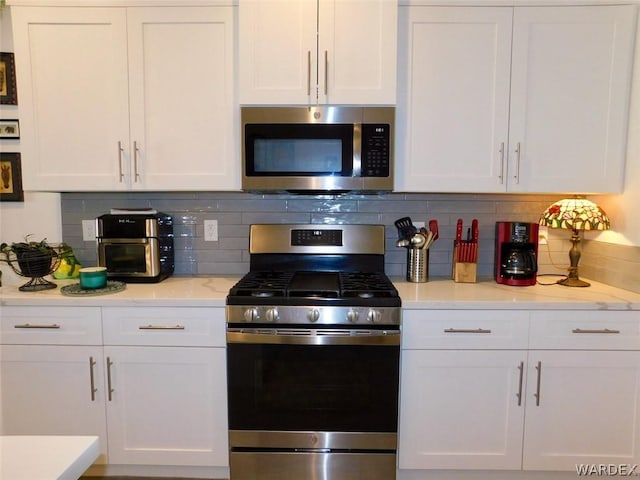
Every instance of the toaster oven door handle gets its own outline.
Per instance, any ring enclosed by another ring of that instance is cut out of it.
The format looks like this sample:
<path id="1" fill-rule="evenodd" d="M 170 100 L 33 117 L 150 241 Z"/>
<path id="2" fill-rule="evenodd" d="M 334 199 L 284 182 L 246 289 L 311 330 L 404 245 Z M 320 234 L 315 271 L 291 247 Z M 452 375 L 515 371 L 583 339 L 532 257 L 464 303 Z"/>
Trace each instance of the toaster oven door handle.
<path id="1" fill-rule="evenodd" d="M 400 330 L 327 330 L 305 329 L 257 329 L 227 329 L 227 343 L 302 345 L 351 345 L 374 346 L 389 346 L 400 345 Z"/>

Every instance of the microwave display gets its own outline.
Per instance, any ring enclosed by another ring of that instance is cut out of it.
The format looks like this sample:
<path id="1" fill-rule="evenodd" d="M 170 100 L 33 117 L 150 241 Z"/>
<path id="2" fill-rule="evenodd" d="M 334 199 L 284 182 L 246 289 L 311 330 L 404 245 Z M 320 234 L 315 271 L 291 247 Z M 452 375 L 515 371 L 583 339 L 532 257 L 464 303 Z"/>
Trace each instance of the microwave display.
<path id="1" fill-rule="evenodd" d="M 393 127 L 395 112 L 393 107 L 330 107 L 242 107 L 241 112 L 242 119 L 243 189 L 251 191 L 294 191 L 300 193 L 307 191 L 319 192 L 344 191 L 391 191 L 393 186 Z"/>

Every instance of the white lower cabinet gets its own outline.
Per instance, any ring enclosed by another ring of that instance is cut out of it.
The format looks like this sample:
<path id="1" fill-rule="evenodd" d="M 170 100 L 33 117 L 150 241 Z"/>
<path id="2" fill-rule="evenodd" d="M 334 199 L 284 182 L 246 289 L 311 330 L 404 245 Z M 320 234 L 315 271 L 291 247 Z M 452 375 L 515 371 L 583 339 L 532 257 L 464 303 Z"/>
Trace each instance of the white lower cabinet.
<path id="1" fill-rule="evenodd" d="M 632 351 L 531 351 L 528 376 L 523 465 L 524 470 L 575 470 L 578 464 L 636 464 L 640 458 L 640 352 Z"/>
<path id="2" fill-rule="evenodd" d="M 102 339 L 100 324 L 100 309 L 96 307 L 2 307 L 0 322 L 0 387 L 1 394 L 0 435 L 98 435 L 100 444 L 100 455 L 96 463 L 103 464 L 107 459 L 107 430 L 105 416 L 105 405 L 106 399 Z"/>
<path id="3" fill-rule="evenodd" d="M 527 354 L 528 312 L 500 311 L 432 311 L 406 310 L 403 314 L 403 332 L 401 366 L 401 392 L 399 436 L 399 468 L 404 469 L 519 469 L 521 465 L 524 407 L 524 393 Z"/>
<path id="4" fill-rule="evenodd" d="M 104 370 L 102 360 L 102 347 L 96 346 L 20 345 L 0 345 L 0 368 L 2 404 L 0 432 L 5 435 L 98 435 L 100 445 L 100 455 L 96 463 L 105 464 L 107 459 L 107 432 L 105 416 Z"/>
<path id="5" fill-rule="evenodd" d="M 428 311 L 404 311 L 399 439 L 399 468 L 410 470 L 454 469 L 459 470 L 483 470 L 576 471 L 579 465 L 621 464 L 634 465 L 640 461 L 640 359 L 640 319 L 637 312 L 625 311 L 532 311 Z"/>
<path id="6" fill-rule="evenodd" d="M 637 464 L 640 460 L 640 317 L 637 311 L 586 311 L 574 312 L 552 311 L 532 311 L 531 324 L 523 461 L 523 468 L 527 470 L 575 470 L 579 464 Z"/>
<path id="7" fill-rule="evenodd" d="M 0 434 L 99 435 L 101 452 L 97 464 L 212 467 L 228 467 L 225 325 L 224 308 L 86 307 L 3 307 L 0 323 L 0 367 L 1 399 Z"/>
<path id="8" fill-rule="evenodd" d="M 109 391 L 107 403 L 109 462 L 118 464 L 212 466 L 222 466 L 227 464 L 226 387 L 224 371 L 225 367 L 225 348 L 145 347 L 124 347 L 110 346 L 105 348 Z"/>
<path id="9" fill-rule="evenodd" d="M 399 468 L 417 469 L 519 469 L 521 463 L 524 408 L 522 404 L 520 383 L 527 352 L 517 351 L 499 351 L 407 350 L 402 352 L 401 410 L 399 452 Z"/>
<path id="10" fill-rule="evenodd" d="M 223 308 L 114 308 L 103 308 L 103 322 L 106 368 L 109 463 L 127 465 L 228 466 L 225 327 Z"/>

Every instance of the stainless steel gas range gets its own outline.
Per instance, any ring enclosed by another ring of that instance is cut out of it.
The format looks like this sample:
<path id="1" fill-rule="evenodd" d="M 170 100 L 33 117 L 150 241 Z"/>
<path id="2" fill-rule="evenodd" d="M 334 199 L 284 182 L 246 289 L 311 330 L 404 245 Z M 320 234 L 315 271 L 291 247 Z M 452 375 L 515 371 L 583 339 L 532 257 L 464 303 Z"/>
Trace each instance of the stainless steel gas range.
<path id="1" fill-rule="evenodd" d="M 400 323 L 400 297 L 384 271 L 385 228 L 381 225 L 252 225 L 250 233 L 250 272 L 231 289 L 227 298 L 227 350 L 230 459 L 232 480 L 297 480 L 304 479 L 339 480 L 391 480 L 395 478 L 398 410 Z"/>

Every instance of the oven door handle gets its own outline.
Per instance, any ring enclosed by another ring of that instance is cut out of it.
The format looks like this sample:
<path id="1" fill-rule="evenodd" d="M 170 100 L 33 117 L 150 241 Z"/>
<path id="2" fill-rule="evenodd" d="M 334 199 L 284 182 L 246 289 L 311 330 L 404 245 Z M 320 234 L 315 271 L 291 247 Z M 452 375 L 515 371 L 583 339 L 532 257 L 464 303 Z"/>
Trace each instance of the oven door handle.
<path id="1" fill-rule="evenodd" d="M 257 329 L 252 331 L 245 329 L 228 329 L 226 335 L 227 343 L 262 344 L 309 345 L 351 345 L 374 346 L 393 346 L 400 345 L 400 330 L 387 331 L 375 330 L 335 331 L 298 329 L 291 331 L 274 329 L 264 330 Z"/>

